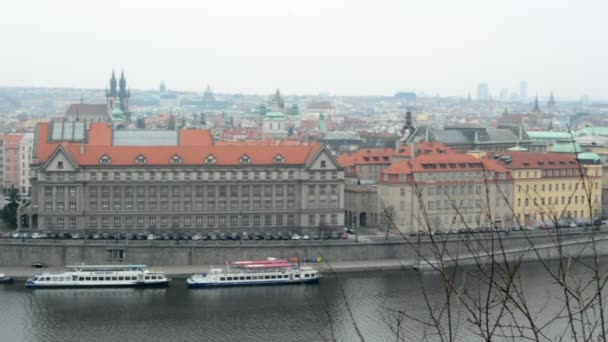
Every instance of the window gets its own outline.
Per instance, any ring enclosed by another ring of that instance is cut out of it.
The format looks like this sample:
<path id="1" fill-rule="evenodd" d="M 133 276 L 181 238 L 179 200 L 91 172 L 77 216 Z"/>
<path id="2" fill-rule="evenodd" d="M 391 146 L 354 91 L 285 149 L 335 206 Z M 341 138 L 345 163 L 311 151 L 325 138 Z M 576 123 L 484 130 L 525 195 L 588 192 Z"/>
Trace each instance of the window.
<path id="1" fill-rule="evenodd" d="M 273 160 L 275 164 L 276 163 L 279 164 L 284 163 L 284 158 L 279 154 L 280 155 L 276 155 Z"/>
<path id="2" fill-rule="evenodd" d="M 270 215 L 265 215 L 264 218 L 264 224 L 267 226 L 271 226 L 272 224 L 272 216 Z"/>
<path id="3" fill-rule="evenodd" d="M 146 158 L 142 155 L 140 154 L 136 159 L 136 161 L 135 159 L 136 164 L 145 164 L 146 162 Z"/>
<path id="4" fill-rule="evenodd" d="M 320 167 L 323 168 L 327 167 L 326 166 L 326 161 L 324 160 L 323 159 L 320 163 Z"/>
<path id="5" fill-rule="evenodd" d="M 58 161 L 57 164 L 57 169 L 64 169 L 64 166 L 63 161 Z"/>
<path id="6" fill-rule="evenodd" d="M 293 171 L 288 171 L 288 180 L 294 180 L 294 178 L 295 172 Z"/>
<path id="7" fill-rule="evenodd" d="M 308 225 L 310 226 L 315 225 L 316 219 L 315 221 L 316 216 L 314 215 L 309 215 L 308 218 Z"/>
<path id="8" fill-rule="evenodd" d="M 311 185 L 308 186 L 309 191 L 309 195 L 315 195 L 316 189 L 316 185 L 311 184 Z"/>
<path id="9" fill-rule="evenodd" d="M 175 155 L 170 159 L 170 163 L 173 164 L 182 164 L 182 158 L 177 155 Z"/>
<path id="10" fill-rule="evenodd" d="M 260 216 L 258 215 L 254 215 L 253 218 L 253 225 L 255 226 L 259 226 L 260 224 Z"/>
<path id="11" fill-rule="evenodd" d="M 315 207 L 315 201 L 314 199 L 310 199 L 308 203 L 308 208 L 310 209 L 314 209 Z"/>
<path id="12" fill-rule="evenodd" d="M 108 156 L 104 154 L 100 159 L 99 162 L 101 164 L 111 164 L 111 158 Z"/>
<path id="13" fill-rule="evenodd" d="M 209 155 L 205 160 L 205 163 L 209 164 L 213 164 L 216 163 L 216 159 L 213 155 Z"/>
<path id="14" fill-rule="evenodd" d="M 208 226 L 215 226 L 215 216 L 208 216 L 207 218 L 207 222 Z"/>
<path id="15" fill-rule="evenodd" d="M 276 225 L 278 226 L 282 226 L 283 224 L 283 215 L 277 215 L 276 218 Z"/>
<path id="16" fill-rule="evenodd" d="M 251 163 L 251 159 L 245 154 L 246 155 L 241 156 L 240 161 L 241 164 L 247 164 Z"/>
<path id="17" fill-rule="evenodd" d="M 287 223 L 289 226 L 293 226 L 295 223 L 295 216 L 293 214 L 289 214 L 288 217 Z"/>
<path id="18" fill-rule="evenodd" d="M 71 211 L 76 211 L 76 202 L 74 201 L 70 201 L 68 207 L 70 212 Z"/>

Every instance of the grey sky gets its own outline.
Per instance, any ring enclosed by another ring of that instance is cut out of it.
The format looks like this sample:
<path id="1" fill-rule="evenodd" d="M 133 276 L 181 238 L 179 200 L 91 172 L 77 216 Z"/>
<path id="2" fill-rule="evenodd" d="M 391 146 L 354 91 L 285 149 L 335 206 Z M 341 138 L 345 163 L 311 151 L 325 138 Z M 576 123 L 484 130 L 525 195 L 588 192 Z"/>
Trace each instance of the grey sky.
<path id="1" fill-rule="evenodd" d="M 446 95 L 465 95 L 470 90 L 474 96 L 478 81 L 487 81 L 495 97 L 503 87 L 516 92 L 521 79 L 529 81 L 529 93 L 545 96 L 553 89 L 558 99 L 586 94 L 594 98 L 606 98 L 605 83 L 608 78 L 608 46 L 605 41 L 608 30 L 608 1 L 533 1 L 455 0 L 347 1 L 312 0 L 242 1 L 110 1 L 106 0 L 54 1 L 4 0 L 0 13 L 1 51 L 0 86 L 55 86 L 99 88 L 105 85 L 112 68 L 124 68 L 131 88 L 156 88 L 162 78 L 171 89 L 203 90 L 209 83 L 216 92 L 272 93 L 278 86 L 285 93 L 317 93 L 324 90 L 340 95 L 391 94 L 398 90 L 413 90 Z"/>

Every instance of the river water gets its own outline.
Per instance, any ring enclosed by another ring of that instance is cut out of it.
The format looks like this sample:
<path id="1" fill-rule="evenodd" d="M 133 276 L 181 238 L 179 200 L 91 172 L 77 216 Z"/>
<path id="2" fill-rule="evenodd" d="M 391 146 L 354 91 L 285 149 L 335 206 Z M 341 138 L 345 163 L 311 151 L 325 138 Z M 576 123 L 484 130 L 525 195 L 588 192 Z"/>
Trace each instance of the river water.
<path id="1" fill-rule="evenodd" d="M 419 279 L 413 271 L 392 271 L 327 275 L 319 284 L 307 285 L 243 287 L 205 289 L 187 289 L 184 279 L 174 279 L 170 287 L 161 289 L 47 289 L 27 290 L 21 282 L 0 286 L 0 341 L 63 341 L 269 341 L 358 341 L 354 321 L 365 341 L 394 341 L 395 310 L 403 310 L 422 318 L 426 317 L 425 305 L 421 295 Z M 552 283 L 544 274 L 539 264 L 525 264 L 523 270 L 529 294 L 541 303 Z M 421 325 L 411 321 L 403 323 L 400 334 L 410 340 L 419 340 L 423 333 Z M 441 289 L 436 273 L 424 274 L 424 282 L 431 297 L 441 297 Z M 462 341 L 474 340 L 467 329 L 461 330 Z"/>

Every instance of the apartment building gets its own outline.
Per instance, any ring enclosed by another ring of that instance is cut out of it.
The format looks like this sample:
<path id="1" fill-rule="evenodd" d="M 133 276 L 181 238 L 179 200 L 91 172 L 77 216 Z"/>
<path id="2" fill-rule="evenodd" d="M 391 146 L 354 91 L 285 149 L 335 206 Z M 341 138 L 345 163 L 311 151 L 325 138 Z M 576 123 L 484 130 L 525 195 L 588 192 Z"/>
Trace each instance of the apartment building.
<path id="1" fill-rule="evenodd" d="M 401 160 L 382 171 L 378 188 L 378 205 L 380 218 L 402 232 L 407 233 L 422 231 L 450 231 L 465 228 L 500 227 L 510 227 L 513 222 L 513 215 L 507 203 L 513 202 L 513 180 L 510 171 L 495 160 L 477 158 L 468 154 L 450 152 L 443 154 L 436 153 L 420 155 L 410 160 Z"/>
<path id="2" fill-rule="evenodd" d="M 508 151 L 493 156 L 512 172 L 514 183 L 514 198 L 513 207 L 515 215 L 521 224 L 529 225 L 552 222 L 561 219 L 572 220 L 597 218 L 601 216 L 602 192 L 602 167 L 598 158 L 586 158 L 589 153 L 570 154 L 566 153 L 514 152 Z"/>
<path id="3" fill-rule="evenodd" d="M 1 134 L 0 139 L 2 142 L 2 158 L 0 159 L 2 171 L 2 192 L 6 195 L 13 189 L 19 190 L 21 186 L 21 163 L 20 144 L 24 134 Z"/>
<path id="4" fill-rule="evenodd" d="M 344 226 L 344 171 L 325 147 L 317 143 L 293 145 L 282 144 L 258 146 L 247 144 L 214 145 L 207 130 L 192 129 L 177 131 L 129 130 L 114 129 L 108 124 L 92 123 L 88 128 L 77 122 L 40 123 L 36 128 L 35 148 L 32 169 L 32 193 L 30 205 L 21 207 L 19 223 L 22 228 L 53 230 L 84 230 L 151 231 L 185 229 L 190 230 L 228 230 L 232 231 L 251 230 L 313 230 L 329 227 L 340 228 Z"/>

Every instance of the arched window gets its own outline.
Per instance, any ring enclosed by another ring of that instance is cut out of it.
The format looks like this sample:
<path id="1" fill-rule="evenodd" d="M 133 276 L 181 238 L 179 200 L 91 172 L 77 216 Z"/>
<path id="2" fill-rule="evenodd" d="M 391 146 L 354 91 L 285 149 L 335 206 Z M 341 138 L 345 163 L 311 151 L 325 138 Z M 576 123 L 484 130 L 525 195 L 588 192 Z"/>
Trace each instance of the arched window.
<path id="1" fill-rule="evenodd" d="M 170 163 L 173 164 L 181 164 L 182 162 L 182 158 L 177 155 L 175 155 L 171 158 Z"/>
<path id="2" fill-rule="evenodd" d="M 210 155 L 206 157 L 205 162 L 205 163 L 210 164 L 214 164 L 216 162 L 216 158 L 212 155 Z"/>
<path id="3" fill-rule="evenodd" d="M 147 160 L 146 159 L 143 155 L 141 155 L 141 154 L 137 156 L 135 160 L 136 164 L 145 164 Z"/>

